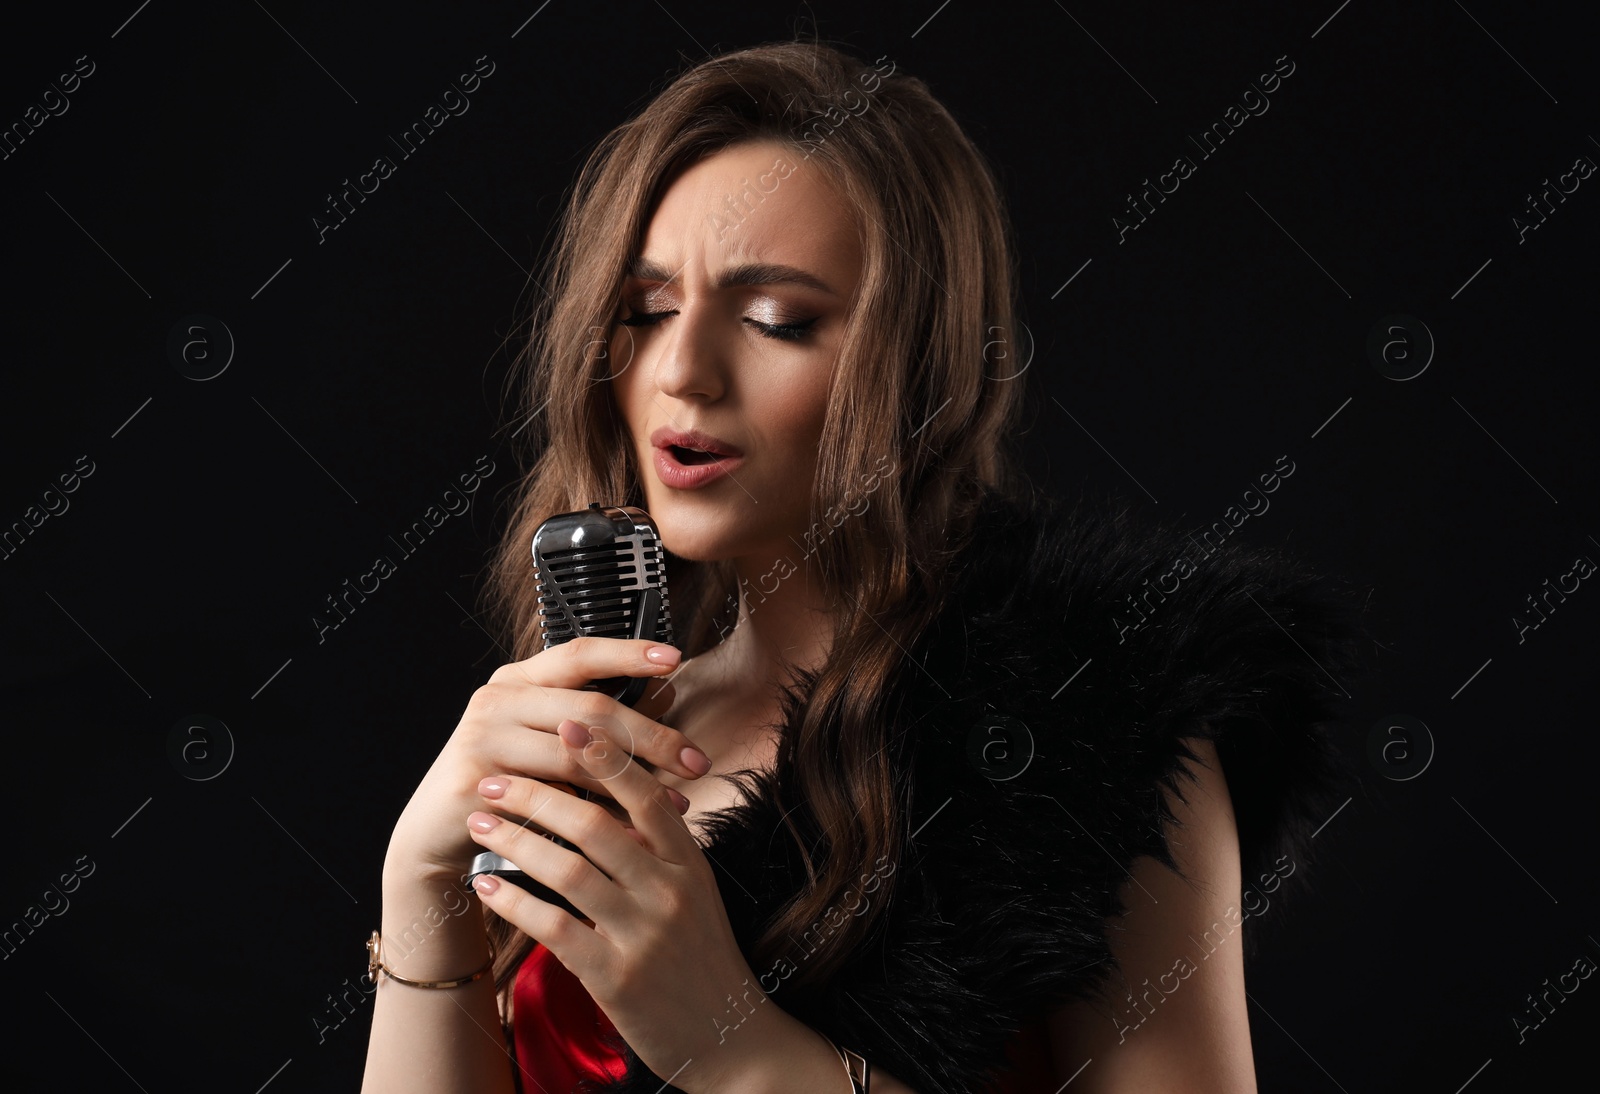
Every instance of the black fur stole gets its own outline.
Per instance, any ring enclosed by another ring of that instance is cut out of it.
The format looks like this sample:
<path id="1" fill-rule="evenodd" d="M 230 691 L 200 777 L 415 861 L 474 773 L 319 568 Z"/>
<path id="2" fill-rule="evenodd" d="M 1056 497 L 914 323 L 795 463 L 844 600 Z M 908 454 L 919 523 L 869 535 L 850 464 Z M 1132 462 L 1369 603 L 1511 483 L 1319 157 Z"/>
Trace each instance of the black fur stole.
<path id="1" fill-rule="evenodd" d="M 1141 854 L 1173 866 L 1162 826 L 1172 820 L 1161 788 L 1182 794 L 1184 737 L 1211 737 L 1222 760 L 1239 829 L 1245 886 L 1283 861 L 1304 864 L 1309 834 L 1337 807 L 1345 772 L 1326 725 L 1364 661 L 1360 592 L 1278 550 L 1225 541 L 1223 523 L 1188 535 L 1103 500 L 1015 502 L 990 497 L 976 540 L 963 555 L 949 607 L 919 640 L 893 680 L 912 773 L 910 843 L 894 869 L 898 888 L 875 937 L 823 990 L 763 977 L 773 1002 L 926 1094 L 961 1094 L 982 1089 L 1005 1064 L 1005 1046 L 1015 1032 L 1061 1002 L 1094 997 L 1114 969 L 1103 921 L 1124 911 L 1118 893 Z M 788 767 L 781 758 L 775 772 L 742 775 L 749 798 L 708 818 L 708 844 L 731 923 L 746 954 L 765 919 L 803 886 L 806 877 L 776 804 Z M 591 1089 L 609 1094 L 673 1093 L 623 1045 L 627 1076 Z M 794 689 L 786 706 L 785 725 L 796 725 L 804 689 Z"/>

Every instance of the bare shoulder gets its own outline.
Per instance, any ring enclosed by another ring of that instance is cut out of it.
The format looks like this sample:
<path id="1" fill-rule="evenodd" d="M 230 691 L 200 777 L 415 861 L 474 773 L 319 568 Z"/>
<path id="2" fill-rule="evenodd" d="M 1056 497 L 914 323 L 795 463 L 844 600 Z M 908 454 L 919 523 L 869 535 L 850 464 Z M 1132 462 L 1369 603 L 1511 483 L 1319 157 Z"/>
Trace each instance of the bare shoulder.
<path id="1" fill-rule="evenodd" d="M 1169 845 L 1187 881 L 1151 858 L 1138 858 L 1122 894 L 1128 913 L 1107 925 L 1109 944 L 1120 970 L 1099 1005 L 1074 1003 L 1051 1014 L 1050 1029 L 1059 1078 L 1063 1081 L 1082 1068 L 1074 1088 L 1093 1094 L 1108 1094 L 1155 1089 L 1190 1092 L 1255 1091 L 1243 971 L 1241 889 L 1238 837 L 1226 779 L 1214 745 L 1207 739 L 1188 741 L 1200 762 L 1187 764 L 1197 780 L 1183 782 L 1183 799 L 1167 795 L 1178 825 L 1168 828 Z"/>

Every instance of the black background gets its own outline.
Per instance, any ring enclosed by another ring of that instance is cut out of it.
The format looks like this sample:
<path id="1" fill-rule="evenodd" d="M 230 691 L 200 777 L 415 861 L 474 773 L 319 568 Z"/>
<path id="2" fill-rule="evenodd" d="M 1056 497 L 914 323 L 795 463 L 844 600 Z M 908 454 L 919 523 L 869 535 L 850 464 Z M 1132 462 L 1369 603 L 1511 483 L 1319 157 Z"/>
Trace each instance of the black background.
<path id="1" fill-rule="evenodd" d="M 1599 179 L 1585 181 L 1520 241 L 1513 219 L 1580 156 L 1598 157 L 1592 42 L 1576 5 L 1533 9 L 1499 0 L 1411 5 L 919 4 L 696 5 L 200 5 L 128 3 L 7 15 L 0 120 L 9 126 L 82 56 L 94 72 L 1 166 L 7 277 L 0 528 L 20 520 L 82 455 L 95 469 L 0 565 L 5 624 L 5 830 L 13 835 L 0 920 L 16 922 L 75 861 L 94 864 L 69 901 L 0 963 L 10 1014 L 5 1064 L 34 1089 L 350 1090 L 359 1086 L 370 1007 L 320 1036 L 330 994 L 363 971 L 389 829 L 475 687 L 500 661 L 475 599 L 515 472 L 503 383 L 545 232 L 584 153 L 684 66 L 717 51 L 810 31 L 927 80 L 998 168 L 1018 228 L 1035 397 L 1026 441 L 1032 473 L 1058 493 L 1119 491 L 1169 521 L 1211 523 L 1284 454 L 1296 471 L 1238 533 L 1372 585 L 1382 667 L 1350 700 L 1344 743 L 1367 766 L 1364 787 L 1317 835 L 1317 880 L 1249 973 L 1253 1040 L 1262 1090 L 1523 1090 L 1580 1066 L 1600 1007 L 1600 981 L 1586 980 L 1518 1044 L 1528 994 L 1600 952 L 1593 842 L 1592 634 L 1600 597 L 1585 583 L 1519 643 L 1526 597 L 1600 551 L 1594 500 L 1592 276 Z M 453 517 L 341 626 L 319 637 L 311 617 L 483 455 L 495 464 L 467 516 Z M 311 219 L 481 56 L 496 66 L 477 94 L 321 244 Z M 1269 102 L 1121 243 L 1112 218 L 1280 57 L 1295 65 Z M 179 374 L 166 349 L 172 328 L 194 313 L 222 321 L 237 345 L 226 371 L 201 383 Z M 1428 726 L 1432 761 L 1413 779 L 1365 759 L 1370 732 L 1399 716 Z M 1397 314 L 1416 364 L 1423 323 L 1437 344 L 1425 372 L 1404 381 L 1380 373 L 1366 345 Z M 169 757 L 169 736 L 199 715 L 225 723 L 232 741 L 222 773 Z"/>

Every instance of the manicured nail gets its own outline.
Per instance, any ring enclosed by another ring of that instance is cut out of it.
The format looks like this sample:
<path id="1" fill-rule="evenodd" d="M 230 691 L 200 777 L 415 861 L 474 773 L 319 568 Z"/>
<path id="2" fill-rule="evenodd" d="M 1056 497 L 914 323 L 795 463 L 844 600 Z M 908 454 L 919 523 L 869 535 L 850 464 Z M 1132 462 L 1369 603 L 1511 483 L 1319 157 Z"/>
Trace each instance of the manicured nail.
<path id="1" fill-rule="evenodd" d="M 594 739 L 589 730 L 578 721 L 571 719 L 566 719 L 557 727 L 558 733 L 570 747 L 580 748 L 590 743 Z"/>
<path id="2" fill-rule="evenodd" d="M 671 788 L 667 788 L 669 794 L 672 798 L 677 807 L 680 814 L 685 814 L 688 810 L 690 806 L 690 801 L 681 793 Z"/>
<path id="3" fill-rule="evenodd" d="M 710 759 L 699 749 L 691 746 L 687 746 L 681 750 L 680 758 L 684 765 L 698 776 L 702 776 L 711 770 L 712 764 Z"/>
<path id="4" fill-rule="evenodd" d="M 681 657 L 681 652 L 671 646 L 657 645 L 648 648 L 645 653 L 647 659 L 657 664 L 668 666 L 677 665 Z"/>
<path id="5" fill-rule="evenodd" d="M 468 818 L 469 826 L 481 833 L 486 833 L 491 831 L 501 823 L 500 819 L 486 813 L 474 812 Z"/>
<path id="6" fill-rule="evenodd" d="M 497 890 L 500 884 L 499 879 L 492 875 L 480 875 L 473 880 L 474 887 L 484 894 L 491 894 Z"/>
<path id="7" fill-rule="evenodd" d="M 487 798 L 496 799 L 502 797 L 508 787 L 507 781 L 499 777 L 491 776 L 481 780 L 478 786 L 480 795 Z"/>

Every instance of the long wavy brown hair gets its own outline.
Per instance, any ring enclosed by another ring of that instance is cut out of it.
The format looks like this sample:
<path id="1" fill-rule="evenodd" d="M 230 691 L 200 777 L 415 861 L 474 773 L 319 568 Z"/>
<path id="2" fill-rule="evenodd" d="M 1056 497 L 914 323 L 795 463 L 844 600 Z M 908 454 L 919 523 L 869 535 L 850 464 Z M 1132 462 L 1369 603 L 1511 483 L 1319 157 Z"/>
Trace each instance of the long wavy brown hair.
<path id="1" fill-rule="evenodd" d="M 994 172 L 925 83 L 881 59 L 873 66 L 819 41 L 789 41 L 741 49 L 696 64 L 673 79 L 641 112 L 600 139 L 570 189 L 542 268 L 515 379 L 516 426 L 529 461 L 484 594 L 518 660 L 541 648 L 529 541 L 541 521 L 591 503 L 643 505 L 640 469 L 608 382 L 612 341 L 628 261 L 638 253 L 654 206 L 679 170 L 737 143 L 764 139 L 782 144 L 796 169 L 823 170 L 849 201 L 864 230 L 862 281 L 837 360 L 811 495 L 811 521 L 861 503 L 861 483 L 891 464 L 865 509 L 818 538 L 817 565 L 831 603 L 847 604 L 798 724 L 783 727 L 779 759 L 795 798 L 781 807 L 805 811 L 824 840 L 817 848 L 790 827 L 811 882 L 767 923 L 749 958 L 754 968 L 770 967 L 863 876 L 864 863 L 900 862 L 910 791 L 893 769 L 886 682 L 940 606 L 950 561 L 969 536 L 975 505 L 984 491 L 1026 492 L 1010 440 L 1016 431 L 1026 384 L 1015 361 L 1018 329 L 1014 240 Z M 720 641 L 716 621 L 738 588 L 731 562 L 668 558 L 674 622 L 686 658 Z M 826 949 L 798 963 L 798 982 L 824 982 L 871 933 L 891 895 L 886 890 L 867 913 L 849 916 Z M 497 949 L 496 988 L 505 996 L 533 940 L 485 908 Z"/>

